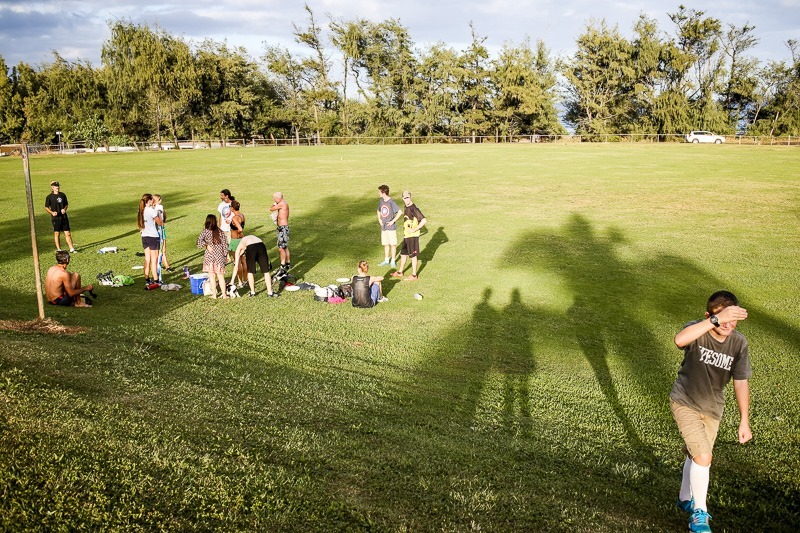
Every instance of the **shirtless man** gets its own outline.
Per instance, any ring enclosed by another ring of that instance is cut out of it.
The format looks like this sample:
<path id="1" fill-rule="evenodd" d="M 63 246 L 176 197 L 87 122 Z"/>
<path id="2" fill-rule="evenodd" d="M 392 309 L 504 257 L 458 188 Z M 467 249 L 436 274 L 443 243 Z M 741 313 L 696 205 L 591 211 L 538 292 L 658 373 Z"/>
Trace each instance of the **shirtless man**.
<path id="1" fill-rule="evenodd" d="M 81 286 L 81 277 L 79 273 L 68 272 L 67 267 L 70 261 L 70 256 L 68 252 L 59 250 L 56 254 L 56 258 L 57 264 L 49 268 L 46 275 L 45 284 L 45 290 L 46 298 L 50 304 L 60 306 L 91 307 L 90 300 L 85 303 L 81 297 L 82 293 L 87 292 L 96 297 L 93 291 L 93 285 Z"/>
<path id="2" fill-rule="evenodd" d="M 267 253 L 266 247 L 261 239 L 253 235 L 247 235 L 240 239 L 239 243 L 235 250 L 235 262 L 231 282 L 233 284 L 237 274 L 242 256 L 244 254 L 247 267 L 247 279 L 250 291 L 248 296 L 252 297 L 256 295 L 254 275 L 256 262 L 258 263 L 265 280 L 269 297 L 278 297 L 281 295 L 273 291 L 271 278 L 270 274 L 271 266 Z"/>
<path id="3" fill-rule="evenodd" d="M 277 225 L 277 245 L 280 256 L 280 269 L 284 272 L 288 272 L 291 266 L 290 261 L 290 253 L 288 248 L 289 236 L 289 207 L 284 198 L 282 192 L 275 192 L 273 196 L 274 204 L 270 207 L 270 211 Z"/>

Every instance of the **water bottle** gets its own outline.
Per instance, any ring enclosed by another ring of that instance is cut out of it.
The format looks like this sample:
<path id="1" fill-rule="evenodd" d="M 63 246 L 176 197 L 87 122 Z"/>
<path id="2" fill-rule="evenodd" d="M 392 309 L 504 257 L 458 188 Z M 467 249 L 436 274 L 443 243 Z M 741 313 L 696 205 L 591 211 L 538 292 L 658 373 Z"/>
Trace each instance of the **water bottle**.
<path id="1" fill-rule="evenodd" d="M 183 269 L 183 277 L 184 279 L 188 279 L 190 276 L 190 271 L 188 266 L 184 266 Z"/>

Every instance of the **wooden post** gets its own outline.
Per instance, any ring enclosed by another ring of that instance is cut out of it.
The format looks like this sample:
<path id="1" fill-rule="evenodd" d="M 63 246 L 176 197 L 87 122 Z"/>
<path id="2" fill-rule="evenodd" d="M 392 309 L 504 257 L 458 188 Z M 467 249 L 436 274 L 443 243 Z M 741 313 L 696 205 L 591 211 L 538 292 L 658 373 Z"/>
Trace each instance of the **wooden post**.
<path id="1" fill-rule="evenodd" d="M 22 150 L 21 148 L 25 181 L 29 220 L 32 251 L 34 266 L 36 293 L 39 317 L 41 321 L 45 319 L 42 287 L 38 249 L 36 234 L 31 179 L 30 175 L 29 158 L 27 143 L 22 143 Z"/>
<path id="2" fill-rule="evenodd" d="M 36 295 L 37 299 L 39 319 L 43 320 L 45 318 L 44 309 L 44 304 L 39 260 L 38 247 L 36 237 L 35 222 L 32 193 L 29 163 L 29 157 L 27 143 L 22 144 L 4 145 L 0 148 L 1 152 L 14 152 L 19 150 L 22 157 L 26 191 L 32 251 L 34 266 Z"/>

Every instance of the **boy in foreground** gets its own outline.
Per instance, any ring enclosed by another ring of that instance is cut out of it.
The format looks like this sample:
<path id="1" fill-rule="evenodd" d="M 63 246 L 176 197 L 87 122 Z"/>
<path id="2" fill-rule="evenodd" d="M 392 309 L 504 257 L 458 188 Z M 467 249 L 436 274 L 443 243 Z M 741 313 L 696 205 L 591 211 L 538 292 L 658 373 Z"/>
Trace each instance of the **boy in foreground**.
<path id="1" fill-rule="evenodd" d="M 749 421 L 749 380 L 751 373 L 747 339 L 735 330 L 738 321 L 747 318 L 747 311 L 739 306 L 735 295 L 727 291 L 717 291 L 708 299 L 705 319 L 688 323 L 674 338 L 675 345 L 684 350 L 684 358 L 670 394 L 670 405 L 672 413 L 685 444 L 683 449 L 686 456 L 677 506 L 690 514 L 689 530 L 693 532 L 710 532 L 707 498 L 713 449 L 724 408 L 724 389 L 731 378 L 740 414 L 738 441 L 743 444 L 752 439 Z"/>

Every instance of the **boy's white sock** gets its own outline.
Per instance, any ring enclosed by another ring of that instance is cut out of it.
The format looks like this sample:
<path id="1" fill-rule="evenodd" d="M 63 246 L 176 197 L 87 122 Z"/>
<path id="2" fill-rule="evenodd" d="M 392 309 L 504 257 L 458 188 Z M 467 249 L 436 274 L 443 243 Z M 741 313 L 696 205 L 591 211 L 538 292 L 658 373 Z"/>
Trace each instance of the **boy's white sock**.
<path id="1" fill-rule="evenodd" d="M 695 509 L 701 509 L 707 512 L 707 505 L 706 501 L 710 475 L 710 466 L 702 466 L 692 461 L 690 469 L 690 479 L 691 491 L 695 501 L 694 506 Z"/>
<path id="2" fill-rule="evenodd" d="M 682 481 L 679 496 L 680 501 L 688 501 L 692 499 L 692 492 L 690 482 L 690 470 L 692 462 L 691 458 L 687 456 L 684 463 L 683 468 Z"/>

